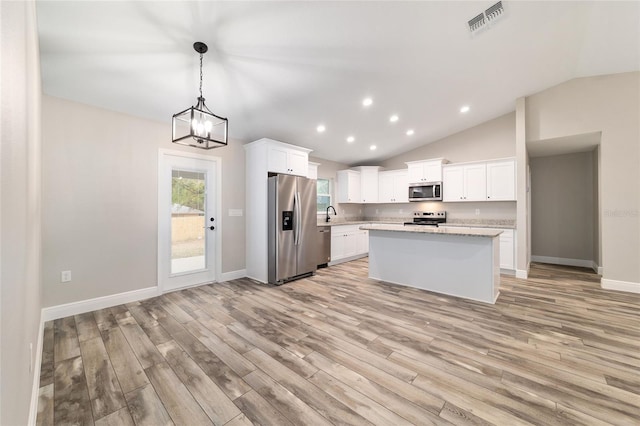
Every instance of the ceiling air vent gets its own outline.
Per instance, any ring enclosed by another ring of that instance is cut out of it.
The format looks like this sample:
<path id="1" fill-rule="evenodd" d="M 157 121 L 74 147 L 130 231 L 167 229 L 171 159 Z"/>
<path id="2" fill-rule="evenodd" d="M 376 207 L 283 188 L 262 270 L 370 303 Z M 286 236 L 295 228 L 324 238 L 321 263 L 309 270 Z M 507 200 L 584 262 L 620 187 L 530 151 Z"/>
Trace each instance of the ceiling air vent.
<path id="1" fill-rule="evenodd" d="M 485 18 L 483 13 L 481 13 L 468 21 L 469 28 L 472 33 L 474 33 L 478 31 L 485 26 Z"/>
<path id="2" fill-rule="evenodd" d="M 484 14 L 486 15 L 487 21 L 491 22 L 494 21 L 503 15 L 504 9 L 501 1 L 500 1 L 485 10 Z"/>
<path id="3" fill-rule="evenodd" d="M 505 11 L 501 0 L 495 4 L 491 6 L 468 21 L 469 30 L 472 36 L 486 29 L 491 26 L 494 22 L 503 16 Z"/>

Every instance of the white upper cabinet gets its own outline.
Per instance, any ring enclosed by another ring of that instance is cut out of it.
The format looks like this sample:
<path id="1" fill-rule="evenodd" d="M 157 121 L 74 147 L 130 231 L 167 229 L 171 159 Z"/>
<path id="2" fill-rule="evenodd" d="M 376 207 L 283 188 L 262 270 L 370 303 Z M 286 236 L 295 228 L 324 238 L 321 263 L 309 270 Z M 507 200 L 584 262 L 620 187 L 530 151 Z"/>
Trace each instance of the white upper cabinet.
<path id="1" fill-rule="evenodd" d="M 408 171 L 404 170 L 394 170 L 390 171 L 379 172 L 379 182 L 378 203 L 393 203 L 408 202 Z"/>
<path id="2" fill-rule="evenodd" d="M 477 164 L 455 165 L 444 166 L 443 170 L 443 201 L 449 202 L 472 201 L 486 201 L 486 167 L 484 162 Z"/>
<path id="3" fill-rule="evenodd" d="M 492 201 L 509 201 L 516 200 L 515 183 L 515 160 L 509 159 L 488 162 L 486 163 L 487 183 L 487 200 Z"/>
<path id="4" fill-rule="evenodd" d="M 484 162 L 444 165 L 443 170 L 443 201 L 451 202 L 458 201 L 515 201 L 515 159 L 501 159 Z"/>
<path id="5" fill-rule="evenodd" d="M 353 168 L 360 173 L 360 203 L 378 203 L 378 198 L 379 187 L 378 176 L 380 167 L 376 166 L 361 166 Z"/>
<path id="6" fill-rule="evenodd" d="M 476 164 L 474 165 L 470 165 L 464 166 L 464 193 L 465 201 L 486 201 L 486 168 L 485 164 Z"/>
<path id="7" fill-rule="evenodd" d="M 317 180 L 318 176 L 318 169 L 319 163 L 309 162 L 308 163 L 308 169 L 307 178 Z"/>
<path id="8" fill-rule="evenodd" d="M 416 183 L 439 182 L 443 180 L 442 171 L 442 165 L 448 161 L 444 159 L 434 159 L 432 160 L 428 160 L 407 162 L 408 174 L 408 183 L 412 184 Z"/>
<path id="9" fill-rule="evenodd" d="M 307 176 L 308 172 L 308 154 L 309 150 L 302 149 L 294 146 L 277 142 L 271 142 L 267 148 L 267 157 L 268 171 L 278 173 L 288 174 L 302 176 Z"/>
<path id="10" fill-rule="evenodd" d="M 360 172 L 353 170 L 342 170 L 337 172 L 338 190 L 338 203 L 361 203 L 361 191 L 360 187 L 361 183 Z"/>

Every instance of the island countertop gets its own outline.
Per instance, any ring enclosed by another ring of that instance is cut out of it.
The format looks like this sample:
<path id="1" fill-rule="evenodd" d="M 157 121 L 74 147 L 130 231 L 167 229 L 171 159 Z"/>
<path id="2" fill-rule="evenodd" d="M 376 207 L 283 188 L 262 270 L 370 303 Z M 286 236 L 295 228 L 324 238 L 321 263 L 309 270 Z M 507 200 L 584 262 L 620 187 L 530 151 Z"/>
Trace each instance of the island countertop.
<path id="1" fill-rule="evenodd" d="M 499 236 L 503 231 L 498 229 L 478 228 L 471 228 L 457 229 L 453 227 L 451 228 L 444 228 L 420 225 L 377 224 L 366 224 L 359 227 L 360 230 L 379 231 L 389 231 L 402 232 L 421 233 L 438 234 L 454 236 L 486 237 L 491 238 Z"/>

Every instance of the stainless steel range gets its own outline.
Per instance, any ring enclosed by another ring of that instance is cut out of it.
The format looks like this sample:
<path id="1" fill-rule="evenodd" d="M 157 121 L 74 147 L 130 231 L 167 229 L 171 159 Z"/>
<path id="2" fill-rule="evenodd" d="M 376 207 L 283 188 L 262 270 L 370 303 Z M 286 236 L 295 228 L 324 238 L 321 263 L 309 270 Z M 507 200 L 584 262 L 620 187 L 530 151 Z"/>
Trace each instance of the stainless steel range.
<path id="1" fill-rule="evenodd" d="M 413 221 L 409 222 L 404 222 L 404 225 L 411 225 L 432 226 L 436 227 L 441 224 L 446 224 L 446 212 L 414 212 L 414 216 Z"/>

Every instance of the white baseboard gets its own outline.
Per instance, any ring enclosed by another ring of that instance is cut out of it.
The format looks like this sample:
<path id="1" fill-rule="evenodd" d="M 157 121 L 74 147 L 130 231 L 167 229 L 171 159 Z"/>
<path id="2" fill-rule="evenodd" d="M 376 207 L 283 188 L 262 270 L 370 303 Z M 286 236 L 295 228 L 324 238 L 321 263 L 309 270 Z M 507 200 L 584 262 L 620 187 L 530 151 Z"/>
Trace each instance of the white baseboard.
<path id="1" fill-rule="evenodd" d="M 247 273 L 245 268 L 240 270 L 225 272 L 221 273 L 220 277 L 219 282 L 223 282 L 241 278 L 247 277 Z"/>
<path id="2" fill-rule="evenodd" d="M 328 266 L 331 266 L 362 258 L 368 256 L 368 253 L 363 253 L 365 254 L 360 254 L 344 258 L 339 259 L 335 261 L 328 262 Z"/>
<path id="3" fill-rule="evenodd" d="M 516 278 L 523 279 L 527 279 L 528 277 L 528 271 L 526 270 L 522 270 L 516 269 L 515 274 Z"/>
<path id="4" fill-rule="evenodd" d="M 44 322 L 69 316 L 106 308 L 158 296 L 160 293 L 158 286 L 150 287 L 101 297 L 44 308 L 42 311 L 42 320 Z"/>
<path id="5" fill-rule="evenodd" d="M 576 259 L 556 257 L 544 256 L 538 256 L 532 255 L 531 260 L 535 262 L 560 265 L 581 267 L 592 268 L 594 263 L 592 260 Z"/>
<path id="6" fill-rule="evenodd" d="M 601 278 L 601 287 L 604 289 L 622 291 L 640 294 L 640 283 L 614 280 L 607 279 Z"/>
<path id="7" fill-rule="evenodd" d="M 591 267 L 594 271 L 595 272 L 600 275 L 603 275 L 603 267 L 598 265 L 595 261 L 593 261 Z"/>
<path id="8" fill-rule="evenodd" d="M 30 426 L 34 426 L 36 425 L 39 396 L 41 366 L 43 346 L 44 323 L 43 316 L 43 310 L 41 310 L 37 340 L 33 371 L 33 378 L 32 389 L 29 413 L 28 424 Z"/>

